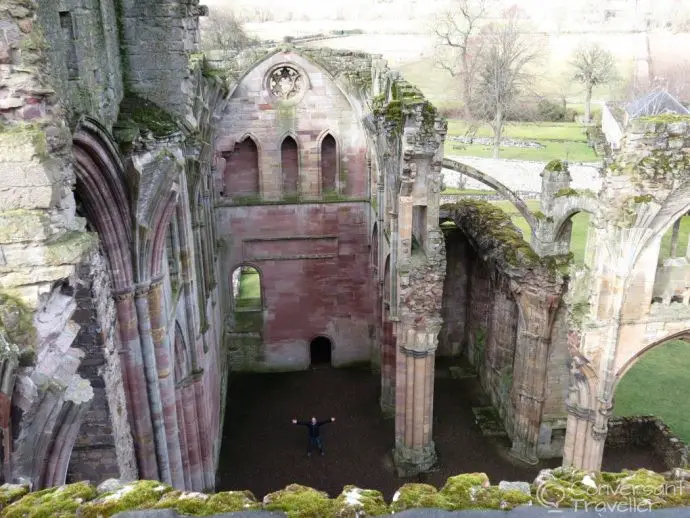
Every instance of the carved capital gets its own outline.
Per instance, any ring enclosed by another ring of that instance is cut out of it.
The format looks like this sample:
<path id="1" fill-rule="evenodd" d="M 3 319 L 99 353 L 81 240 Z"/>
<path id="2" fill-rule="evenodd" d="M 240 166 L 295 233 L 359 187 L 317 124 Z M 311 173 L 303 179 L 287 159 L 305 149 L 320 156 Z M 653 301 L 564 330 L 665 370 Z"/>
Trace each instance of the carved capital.
<path id="1" fill-rule="evenodd" d="M 588 421 L 593 421 L 593 415 L 594 415 L 592 410 L 573 403 L 566 403 L 566 411 L 568 414 L 580 419 L 584 419 Z"/>
<path id="2" fill-rule="evenodd" d="M 402 354 L 409 357 L 418 358 L 423 358 L 429 356 L 433 356 L 435 352 L 435 349 L 429 350 L 420 350 L 410 349 L 400 345 L 400 350 Z"/>
<path id="3" fill-rule="evenodd" d="M 150 291 L 151 285 L 148 281 L 144 283 L 140 283 L 135 286 L 134 295 L 137 299 L 148 295 L 149 291 Z"/>
<path id="4" fill-rule="evenodd" d="M 111 292 L 113 299 L 117 302 L 126 301 L 124 300 L 132 299 L 134 295 L 134 289 L 131 287 L 129 287 L 124 289 L 116 291 Z"/>

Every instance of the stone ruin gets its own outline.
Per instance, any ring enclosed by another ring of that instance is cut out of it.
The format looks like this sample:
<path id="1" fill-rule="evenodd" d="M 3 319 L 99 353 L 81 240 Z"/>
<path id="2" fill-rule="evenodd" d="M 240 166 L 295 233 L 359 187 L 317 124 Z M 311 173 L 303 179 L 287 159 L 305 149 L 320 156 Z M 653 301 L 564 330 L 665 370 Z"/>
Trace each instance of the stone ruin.
<path id="1" fill-rule="evenodd" d="M 207 12 L 196 0 L 70 1 L 6 0 L 0 8 L 0 162 L 0 345 L 2 352 L 0 427 L 4 481 L 28 484 L 34 490 L 80 480 L 156 480 L 181 491 L 214 490 L 228 379 L 232 372 L 308 369 L 314 340 L 329 344 L 328 358 L 335 367 L 366 361 L 381 371 L 381 411 L 395 418 L 395 462 L 400 474 L 421 473 L 436 463 L 432 429 L 435 356 L 467 357 L 505 426 L 515 458 L 528 463 L 562 455 L 566 466 L 587 470 L 600 468 L 617 381 L 644 352 L 659 344 L 689 335 L 688 251 L 677 251 L 677 231 L 670 260 L 658 266 L 661 238 L 690 208 L 690 118 L 664 115 L 631 122 L 620 150 L 606 164 L 599 193 L 573 188 L 567 164 L 555 159 L 542 172 L 541 211 L 533 214 L 522 200 L 497 180 L 465 164 L 442 158 L 447 124 L 422 94 L 373 54 L 283 46 L 218 64 L 198 53 L 198 18 Z M 489 185 L 515 204 L 531 228 L 529 245 L 504 212 L 479 201 L 440 206 L 442 166 Z M 584 268 L 572 264 L 569 249 L 572 215 L 582 211 L 592 214 Z M 235 300 L 236 269 L 252 267 L 260 275 L 259 305 L 247 310 Z"/>

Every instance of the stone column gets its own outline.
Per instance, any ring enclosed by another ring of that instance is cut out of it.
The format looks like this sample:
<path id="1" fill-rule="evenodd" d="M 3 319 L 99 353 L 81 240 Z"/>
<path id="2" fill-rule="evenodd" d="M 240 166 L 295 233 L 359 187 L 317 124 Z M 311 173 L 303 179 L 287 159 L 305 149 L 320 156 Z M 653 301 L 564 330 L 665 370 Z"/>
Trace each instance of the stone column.
<path id="1" fill-rule="evenodd" d="M 202 489 L 206 491 L 214 489 L 215 483 L 215 475 L 212 443 L 214 434 L 217 430 L 212 430 L 208 409 L 207 400 L 204 393 L 203 376 L 203 370 L 194 374 L 194 389 L 196 401 L 197 419 L 199 426 L 199 442 L 201 457 L 201 464 L 203 472 L 203 481 L 204 485 Z"/>
<path id="2" fill-rule="evenodd" d="M 172 366 L 170 355 L 171 350 L 167 325 L 167 316 L 165 312 L 164 296 L 162 279 L 152 283 L 148 298 L 151 326 L 151 333 L 155 355 L 162 409 L 172 485 L 177 489 L 185 489 L 183 468 L 180 445 L 174 382 L 171 370 Z"/>
<path id="3" fill-rule="evenodd" d="M 677 251 L 679 235 L 679 231 L 681 220 L 680 218 L 675 221 L 672 228 L 672 232 L 669 258 L 673 258 L 677 256 Z"/>
<path id="4" fill-rule="evenodd" d="M 178 387 L 175 392 L 176 404 L 178 423 L 178 428 L 180 435 L 180 446 L 184 480 L 184 487 L 191 490 L 193 487 L 192 480 L 190 476 L 190 465 L 188 441 L 186 435 L 187 428 L 185 424 L 184 415 L 184 409 L 182 401 L 182 390 Z"/>
<path id="5" fill-rule="evenodd" d="M 537 450 L 545 393 L 551 330 L 554 316 L 560 300 L 560 294 L 553 294 L 546 291 L 534 291 L 522 290 L 517 293 L 516 298 L 521 312 L 518 327 L 514 365 L 514 378 L 512 390 L 512 398 L 515 408 L 511 455 L 524 462 L 535 465 L 538 461 Z"/>
<path id="6" fill-rule="evenodd" d="M 192 379 L 188 378 L 182 381 L 184 385 L 181 390 L 182 394 L 182 406 L 184 410 L 185 435 L 187 439 L 189 463 L 185 470 L 189 472 L 191 483 L 191 490 L 196 491 L 203 491 L 204 487 L 204 480 L 202 466 L 202 457 L 200 447 L 200 442 L 199 425 L 197 417 L 195 393 Z"/>
<path id="7" fill-rule="evenodd" d="M 146 382 L 146 390 L 150 407 L 154 443 L 160 476 L 160 480 L 168 484 L 172 484 L 163 413 L 153 341 L 151 333 L 151 325 L 148 298 L 150 286 L 147 282 L 137 286 L 135 293 L 135 301 L 138 327 L 142 353 L 143 366 Z"/>
<path id="8" fill-rule="evenodd" d="M 411 325 L 401 324 L 400 345 L 397 351 L 396 372 L 396 393 L 395 442 L 394 459 L 399 476 L 411 476 L 431 469 L 436 461 L 435 446 L 432 439 L 433 401 L 435 352 L 440 325 L 430 325 L 425 329 L 416 329 Z"/>
<path id="9" fill-rule="evenodd" d="M 142 355 L 133 290 L 129 290 L 114 295 L 119 331 L 121 339 L 123 352 L 123 373 L 125 378 L 127 401 L 132 419 L 132 429 L 137 456 L 140 479 L 158 480 L 159 476 L 148 397 L 147 387 Z"/>

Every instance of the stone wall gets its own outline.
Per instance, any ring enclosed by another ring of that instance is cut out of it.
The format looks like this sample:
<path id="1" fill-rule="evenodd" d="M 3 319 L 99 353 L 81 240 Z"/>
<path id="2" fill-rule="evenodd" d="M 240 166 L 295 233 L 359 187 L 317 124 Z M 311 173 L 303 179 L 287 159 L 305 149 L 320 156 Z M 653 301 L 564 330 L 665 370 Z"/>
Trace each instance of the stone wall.
<path id="1" fill-rule="evenodd" d="M 232 271 L 241 264 L 253 264 L 261 274 L 263 311 L 259 313 L 236 313 L 236 317 L 257 318 L 261 325 L 250 327 L 251 331 L 260 332 L 261 338 L 239 337 L 233 349 L 245 350 L 252 360 L 245 366 L 254 369 L 300 369 L 310 366 L 309 343 L 316 336 L 327 336 L 333 343 L 332 359 L 334 366 L 369 360 L 371 344 L 370 329 L 374 324 L 371 303 L 369 240 L 366 224 L 367 206 L 363 203 L 330 203 L 323 204 L 261 205 L 237 207 L 223 206 L 218 208 L 218 231 L 229 247 L 224 267 L 227 286 L 231 286 Z"/>
<path id="2" fill-rule="evenodd" d="M 46 54 L 50 61 L 51 85 L 56 91 L 64 107 L 68 110 L 73 125 L 79 114 L 90 113 L 110 128 L 117 118 L 120 101 L 123 95 L 122 73 L 118 29 L 117 9 L 114 0 L 57 0 L 53 2 L 38 2 L 37 20 L 43 31 L 48 44 Z"/>
<path id="3" fill-rule="evenodd" d="M 266 200 L 277 200 L 286 195 L 299 195 L 307 199 L 316 199 L 325 194 L 321 174 L 321 146 L 323 138 L 330 133 L 336 140 L 338 158 L 335 195 L 364 199 L 368 199 L 369 172 L 367 168 L 367 145 L 364 132 L 357 114 L 340 87 L 333 80 L 329 73 L 315 65 L 294 51 L 278 50 L 248 72 L 234 89 L 224 118 L 219 125 L 216 152 L 228 157 L 228 163 L 219 162 L 218 169 L 225 174 L 216 178 L 217 187 L 229 199 L 245 196 L 244 182 L 233 180 L 233 175 L 243 175 L 236 168 L 244 166 L 231 158 L 235 147 L 249 136 L 258 150 L 259 177 L 256 182 L 260 189 L 257 195 Z M 281 153 L 281 145 L 287 136 L 295 140 L 298 150 L 299 181 L 298 192 L 284 192 L 284 178 Z M 269 74 L 280 74 L 282 70 L 293 70 L 300 76 L 296 80 L 294 92 L 288 100 L 282 100 L 271 92 L 267 83 Z M 291 69 L 281 68 L 288 65 Z"/>
<path id="4" fill-rule="evenodd" d="M 688 460 L 688 452 L 687 447 L 677 435 L 659 418 L 652 416 L 632 416 L 628 417 L 615 417 L 610 419 L 608 423 L 608 431 L 605 444 L 605 448 L 625 448 L 629 447 L 642 448 L 651 448 L 664 463 L 669 470 L 687 466 Z"/>
<path id="5" fill-rule="evenodd" d="M 199 0 L 122 0 L 119 4 L 119 17 L 122 59 L 124 64 L 124 82 L 131 91 L 148 99 L 182 117 L 186 117 L 188 113 L 187 103 L 193 92 L 193 78 L 189 68 L 190 53 L 197 53 L 199 45 L 198 17 L 208 14 L 206 7 L 199 5 Z M 190 125 L 194 124 L 194 120 L 190 120 Z"/>

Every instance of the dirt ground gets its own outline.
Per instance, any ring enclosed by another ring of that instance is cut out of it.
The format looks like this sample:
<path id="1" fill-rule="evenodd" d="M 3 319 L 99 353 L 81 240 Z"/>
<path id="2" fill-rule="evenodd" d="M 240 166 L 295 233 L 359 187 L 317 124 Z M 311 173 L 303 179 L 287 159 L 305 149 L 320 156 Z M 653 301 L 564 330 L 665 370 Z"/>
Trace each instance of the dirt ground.
<path id="1" fill-rule="evenodd" d="M 307 485 L 337 496 L 346 484 L 381 490 L 388 500 L 403 482 L 422 481 L 441 487 L 449 476 L 465 472 L 486 472 L 493 484 L 503 480 L 532 481 L 541 468 L 560 466 L 560 459 L 545 461 L 536 467 L 517 464 L 508 457 L 509 441 L 484 438 L 475 423 L 471 408 L 484 398 L 473 379 L 458 380 L 437 376 L 435 390 L 433 434 L 439 456 L 439 465 L 436 471 L 406 480 L 395 476 L 390 454 L 393 447 L 393 420 L 384 420 L 378 407 L 379 377 L 366 369 L 339 369 L 324 368 L 302 372 L 275 374 L 233 374 L 230 384 L 216 490 L 249 489 L 260 498 L 291 483 Z M 664 471 L 664 466 L 647 451 L 629 450 L 607 451 L 604 462 L 604 470 L 644 467 Z M 322 434 L 327 455 L 306 457 L 307 429 L 290 423 L 292 418 L 307 419 L 312 416 L 322 419 L 335 417 L 337 422 L 323 426 Z"/>

